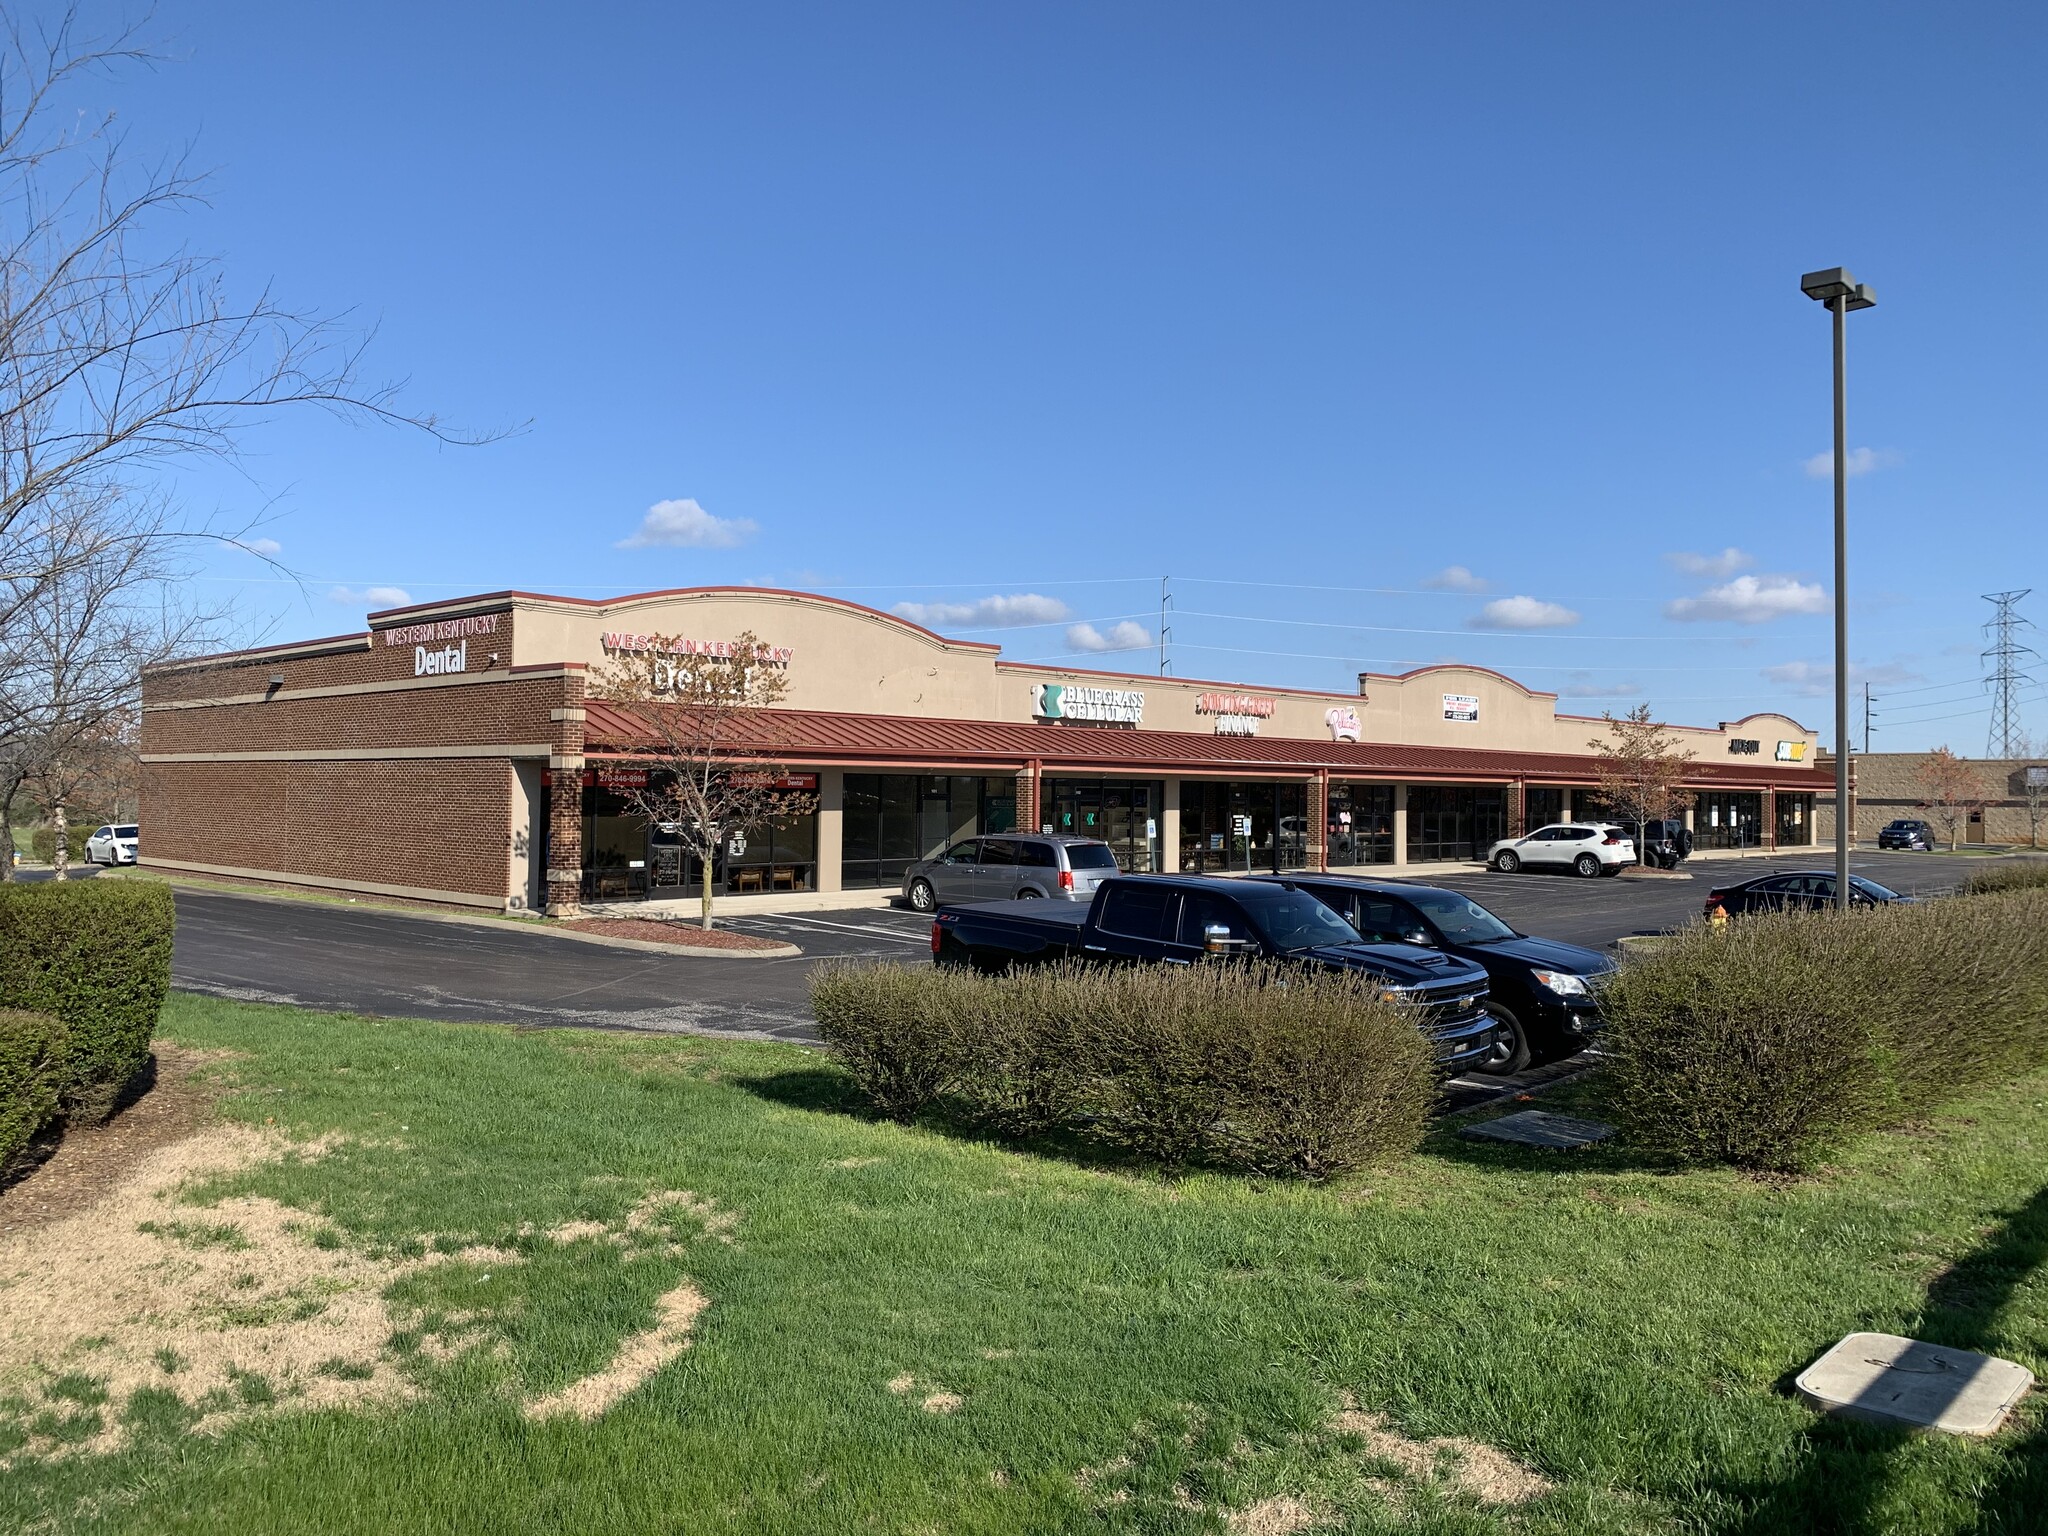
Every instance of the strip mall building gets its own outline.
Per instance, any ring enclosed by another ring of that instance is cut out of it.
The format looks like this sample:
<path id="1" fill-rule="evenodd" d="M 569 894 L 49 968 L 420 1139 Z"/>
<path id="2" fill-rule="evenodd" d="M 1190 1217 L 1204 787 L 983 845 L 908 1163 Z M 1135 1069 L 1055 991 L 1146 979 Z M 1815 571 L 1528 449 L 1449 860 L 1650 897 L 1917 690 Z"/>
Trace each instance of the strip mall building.
<path id="1" fill-rule="evenodd" d="M 483 908 L 572 912 L 581 901 L 690 893 L 699 874 L 674 841 L 629 814 L 616 789 L 637 773 L 617 709 L 587 695 L 586 680 L 611 655 L 644 651 L 651 637 L 711 650 L 751 631 L 787 673 L 787 693 L 765 732 L 801 813 L 734 837 L 713 868 L 714 888 L 736 895 L 895 889 L 909 863 L 966 834 L 1031 826 L 1102 837 L 1128 869 L 1230 871 L 1421 864 L 1481 857 L 1492 840 L 1552 821 L 1598 814 L 1590 742 L 1601 722 L 1556 712 L 1556 698 L 1479 667 L 1435 666 L 1400 675 L 1362 674 L 1356 694 L 1333 694 L 1005 662 L 994 645 L 948 639 L 890 615 L 823 595 L 717 587 L 598 601 L 504 592 L 371 614 L 367 633 L 207 657 L 151 670 L 144 678 L 142 820 L 149 864 L 173 870 Z M 1694 754 L 1692 825 L 1703 849 L 1810 844 L 1819 779 L 1813 733 L 1783 715 L 1761 714 L 1713 727 L 1673 727 Z"/>

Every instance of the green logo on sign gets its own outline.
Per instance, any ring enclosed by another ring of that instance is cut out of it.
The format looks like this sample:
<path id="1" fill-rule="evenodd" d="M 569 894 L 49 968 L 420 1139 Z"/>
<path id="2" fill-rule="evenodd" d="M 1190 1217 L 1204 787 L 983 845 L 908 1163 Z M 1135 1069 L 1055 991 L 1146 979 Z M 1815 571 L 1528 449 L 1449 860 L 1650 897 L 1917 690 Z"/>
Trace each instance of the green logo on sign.
<path id="1" fill-rule="evenodd" d="M 1034 713 L 1038 718 L 1059 719 L 1064 717 L 1062 701 L 1066 685 L 1046 684 L 1034 685 Z"/>

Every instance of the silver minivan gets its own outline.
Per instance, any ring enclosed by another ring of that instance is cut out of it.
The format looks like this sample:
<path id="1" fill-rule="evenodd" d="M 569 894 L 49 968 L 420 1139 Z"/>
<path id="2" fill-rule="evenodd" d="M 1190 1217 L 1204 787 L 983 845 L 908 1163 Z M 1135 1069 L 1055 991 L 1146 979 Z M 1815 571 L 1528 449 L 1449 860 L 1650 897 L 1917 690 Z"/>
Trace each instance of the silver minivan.
<path id="1" fill-rule="evenodd" d="M 929 912 L 942 903 L 1044 898 L 1091 902 L 1098 882 L 1119 872 L 1111 846 L 1096 839 L 1051 835 L 1001 834 L 964 839 L 931 858 L 913 864 L 905 875 L 902 893 L 915 911 Z"/>

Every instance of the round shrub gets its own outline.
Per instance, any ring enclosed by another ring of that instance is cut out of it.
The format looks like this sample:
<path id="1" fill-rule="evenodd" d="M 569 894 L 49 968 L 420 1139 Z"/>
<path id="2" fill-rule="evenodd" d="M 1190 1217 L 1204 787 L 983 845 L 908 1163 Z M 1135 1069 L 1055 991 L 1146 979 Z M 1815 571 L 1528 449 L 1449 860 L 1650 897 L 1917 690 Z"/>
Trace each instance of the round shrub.
<path id="1" fill-rule="evenodd" d="M 48 1015 L 13 1010 L 0 1010 L 0 1173 L 4 1171 L 16 1155 L 55 1114 L 68 1078 L 64 1024 Z"/>
<path id="2" fill-rule="evenodd" d="M 69 1067 L 61 1101 L 67 1116 L 88 1121 L 105 1118 L 125 1085 L 148 1060 L 150 1044 L 169 986 L 175 914 L 169 887 L 141 880 L 96 878 L 79 882 L 0 883 L 0 1006 L 54 1015 L 66 1024 Z"/>

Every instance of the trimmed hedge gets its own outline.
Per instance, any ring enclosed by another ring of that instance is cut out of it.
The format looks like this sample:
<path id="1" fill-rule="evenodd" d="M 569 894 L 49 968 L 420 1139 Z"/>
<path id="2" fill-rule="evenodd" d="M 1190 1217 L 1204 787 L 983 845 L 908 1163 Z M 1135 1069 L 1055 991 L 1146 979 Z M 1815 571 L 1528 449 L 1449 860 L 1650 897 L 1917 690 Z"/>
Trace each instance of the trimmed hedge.
<path id="1" fill-rule="evenodd" d="M 2048 1065 L 2048 890 L 2033 889 L 1869 910 L 1755 915 L 1719 928 L 1699 924 L 1619 971 L 1603 988 L 1608 1085 L 1614 1114 L 1633 1144 L 1672 1161 L 1786 1170 L 1804 1167 L 1849 1136 L 1920 1113 L 1980 1083 Z"/>
<path id="2" fill-rule="evenodd" d="M 2023 857 L 2014 859 L 2005 859 L 1972 870 L 1962 886 L 1963 895 L 1980 895 L 2019 890 L 2048 889 L 2048 858 Z"/>
<path id="3" fill-rule="evenodd" d="M 0 1173 L 4 1171 L 23 1146 L 56 1115 L 60 1097 L 68 1080 L 65 1025 L 59 1020 L 44 1014 L 0 1009 Z"/>
<path id="4" fill-rule="evenodd" d="M 76 865 L 85 863 L 86 845 L 97 823 L 68 822 L 66 844 L 68 863 Z M 39 863 L 50 864 L 54 862 L 56 843 L 55 828 L 46 824 L 37 827 L 30 833 L 31 855 Z"/>
<path id="5" fill-rule="evenodd" d="M 1197 1161 L 1259 1172 L 1320 1178 L 1413 1151 L 1437 1094 L 1432 1052 L 1409 1010 L 1385 1001 L 1364 978 L 1270 967 L 1035 967 L 989 976 L 965 968 L 828 965 L 813 971 L 812 997 L 821 1032 L 869 1101 L 882 1113 L 906 1121 L 934 1106 L 1003 1135 L 1032 1135 L 1058 1131 L 1113 1142 L 1169 1167 Z"/>
<path id="6" fill-rule="evenodd" d="M 67 1116 L 89 1122 L 106 1117 L 126 1084 L 148 1060 L 150 1044 L 169 986 L 175 916 L 170 888 L 153 882 L 96 878 L 79 882 L 0 883 L 0 1007 L 52 1014 L 66 1025 L 69 1064 L 60 1104 Z"/>

